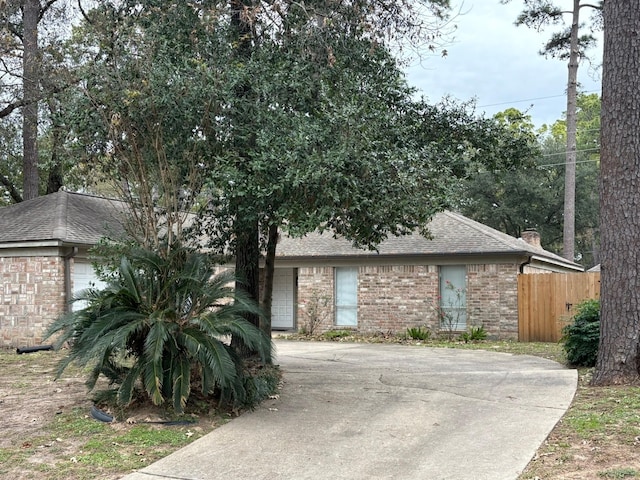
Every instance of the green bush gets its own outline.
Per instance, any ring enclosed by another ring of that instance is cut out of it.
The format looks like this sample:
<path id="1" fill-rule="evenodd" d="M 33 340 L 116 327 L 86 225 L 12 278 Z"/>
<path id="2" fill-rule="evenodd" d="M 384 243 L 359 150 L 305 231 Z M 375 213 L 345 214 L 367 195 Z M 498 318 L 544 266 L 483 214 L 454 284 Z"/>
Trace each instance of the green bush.
<path id="1" fill-rule="evenodd" d="M 412 339 L 417 340 L 426 341 L 431 337 L 431 333 L 428 329 L 421 327 L 412 327 L 407 329 L 407 336 Z"/>
<path id="2" fill-rule="evenodd" d="M 478 327 L 471 327 L 469 331 L 462 333 L 460 337 L 465 343 L 474 342 L 484 341 L 487 337 L 487 333 L 483 325 Z"/>
<path id="3" fill-rule="evenodd" d="M 577 306 L 577 312 L 573 318 L 573 322 L 569 325 L 563 328 L 563 335 L 564 349 L 566 353 L 569 364 L 577 366 L 593 367 L 595 365 L 597 356 L 600 331 L 600 301 L 593 299 L 584 301 Z"/>
<path id="4" fill-rule="evenodd" d="M 324 337 L 330 340 L 332 340 L 350 336 L 353 332 L 349 330 L 329 330 L 323 334 Z"/>

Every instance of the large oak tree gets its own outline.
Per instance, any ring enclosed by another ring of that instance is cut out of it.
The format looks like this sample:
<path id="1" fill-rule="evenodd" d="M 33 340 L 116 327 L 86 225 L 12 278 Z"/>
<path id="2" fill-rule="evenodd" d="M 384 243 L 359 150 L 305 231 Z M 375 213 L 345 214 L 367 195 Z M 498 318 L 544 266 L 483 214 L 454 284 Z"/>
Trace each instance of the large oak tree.
<path id="1" fill-rule="evenodd" d="M 419 33 L 418 12 L 410 13 L 412 3 L 381 1 L 371 2 L 275 2 L 271 4 L 230 2 L 106 2 L 87 14 L 84 26 L 78 30 L 73 56 L 83 83 L 68 103 L 75 106 L 73 142 L 110 177 L 119 181 L 124 193 L 153 221 L 171 219 L 169 212 L 179 208 L 200 207 L 203 229 L 211 245 L 242 259 L 236 264 L 242 287 L 256 297 L 260 252 L 267 249 L 264 305 L 269 313 L 270 278 L 279 230 L 298 235 L 323 228 L 371 249 L 388 236 L 407 233 L 426 224 L 432 214 L 446 206 L 458 178 L 467 174 L 469 166 L 479 159 L 497 169 L 513 161 L 511 154 L 524 146 L 494 121 L 478 119 L 461 106 L 443 104 L 436 107 L 415 99 L 386 43 L 385 32 Z M 444 2 L 424 2 L 434 7 L 431 18 L 437 18 Z M 148 222 L 137 231 L 148 232 Z M 261 327 L 270 331 L 268 320 Z"/>

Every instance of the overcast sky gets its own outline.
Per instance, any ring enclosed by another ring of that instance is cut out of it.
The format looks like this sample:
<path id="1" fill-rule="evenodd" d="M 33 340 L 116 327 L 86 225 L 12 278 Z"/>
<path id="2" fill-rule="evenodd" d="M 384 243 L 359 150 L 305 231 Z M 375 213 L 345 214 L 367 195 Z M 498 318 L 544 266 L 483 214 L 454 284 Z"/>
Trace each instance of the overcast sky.
<path id="1" fill-rule="evenodd" d="M 422 61 L 414 61 L 407 71 L 409 83 L 414 86 L 433 103 L 448 95 L 460 100 L 476 99 L 477 111 L 490 115 L 510 107 L 528 111 L 536 125 L 549 124 L 561 118 L 566 109 L 567 63 L 553 59 L 546 59 L 538 53 L 550 36 L 559 27 L 552 27 L 541 33 L 523 26 L 515 27 L 514 22 L 522 8 L 522 0 L 514 0 L 506 5 L 500 4 L 499 0 L 465 0 L 464 4 L 458 6 L 462 12 L 455 21 L 457 26 L 453 42 L 446 46 L 449 55 L 443 58 L 438 55 L 423 56 Z M 581 89 L 588 93 L 600 93 L 600 72 L 584 61 L 579 67 L 579 81 Z M 590 54 L 597 59 L 594 65 L 600 66 L 601 42 L 596 50 Z M 570 4 L 567 0 L 557 0 L 557 5 Z"/>

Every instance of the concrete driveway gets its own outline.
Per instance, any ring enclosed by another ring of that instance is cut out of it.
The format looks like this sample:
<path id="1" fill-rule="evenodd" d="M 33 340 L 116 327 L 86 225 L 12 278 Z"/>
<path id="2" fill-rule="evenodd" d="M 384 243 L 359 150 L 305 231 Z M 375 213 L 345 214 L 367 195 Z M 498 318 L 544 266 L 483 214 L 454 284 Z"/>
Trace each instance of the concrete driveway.
<path id="1" fill-rule="evenodd" d="M 577 372 L 541 358 L 469 350 L 439 349 L 410 346 L 339 343 L 293 342 L 277 340 L 277 362 L 283 368 L 285 383 L 279 399 L 267 401 L 253 412 L 245 414 L 175 453 L 138 472 L 127 476 L 125 480 L 178 479 L 199 480 L 222 479 L 334 479 L 515 480 L 572 401 L 577 382 Z"/>

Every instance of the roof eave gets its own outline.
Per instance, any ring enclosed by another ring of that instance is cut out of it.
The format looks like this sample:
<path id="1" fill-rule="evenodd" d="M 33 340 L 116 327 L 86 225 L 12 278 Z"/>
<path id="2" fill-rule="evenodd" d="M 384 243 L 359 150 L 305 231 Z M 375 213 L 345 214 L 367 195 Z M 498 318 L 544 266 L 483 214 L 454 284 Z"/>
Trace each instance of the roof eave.
<path id="1" fill-rule="evenodd" d="M 532 260 L 539 261 L 549 264 L 551 264 L 565 268 L 577 271 L 578 272 L 584 272 L 584 267 L 578 264 L 569 261 L 563 262 L 559 260 L 547 257 L 543 255 L 537 255 L 533 254 L 535 255 L 531 255 Z"/>
<path id="2" fill-rule="evenodd" d="M 33 240 L 10 242 L 4 242 L 0 243 L 0 249 L 36 248 L 49 247 L 90 247 L 95 244 L 78 241 L 67 241 L 60 239 L 43 239 L 41 240 Z"/>
<path id="3" fill-rule="evenodd" d="M 0 243 L 0 249 L 32 248 L 45 247 L 59 247 L 64 245 L 64 241 L 57 239 L 48 239 L 44 240 L 30 240 L 26 241 L 4 242 Z"/>
<path id="4" fill-rule="evenodd" d="M 476 251 L 446 252 L 414 253 L 396 253 L 390 254 L 371 252 L 373 253 L 349 254 L 327 255 L 276 255 L 276 260 L 285 260 L 289 261 L 302 260 L 333 260 L 356 259 L 391 258 L 431 258 L 454 257 L 481 257 L 485 256 L 514 257 L 518 258 L 531 257 L 532 253 L 525 250 L 520 251 L 484 251 L 480 252 Z M 545 259 L 544 255 L 538 258 Z"/>

